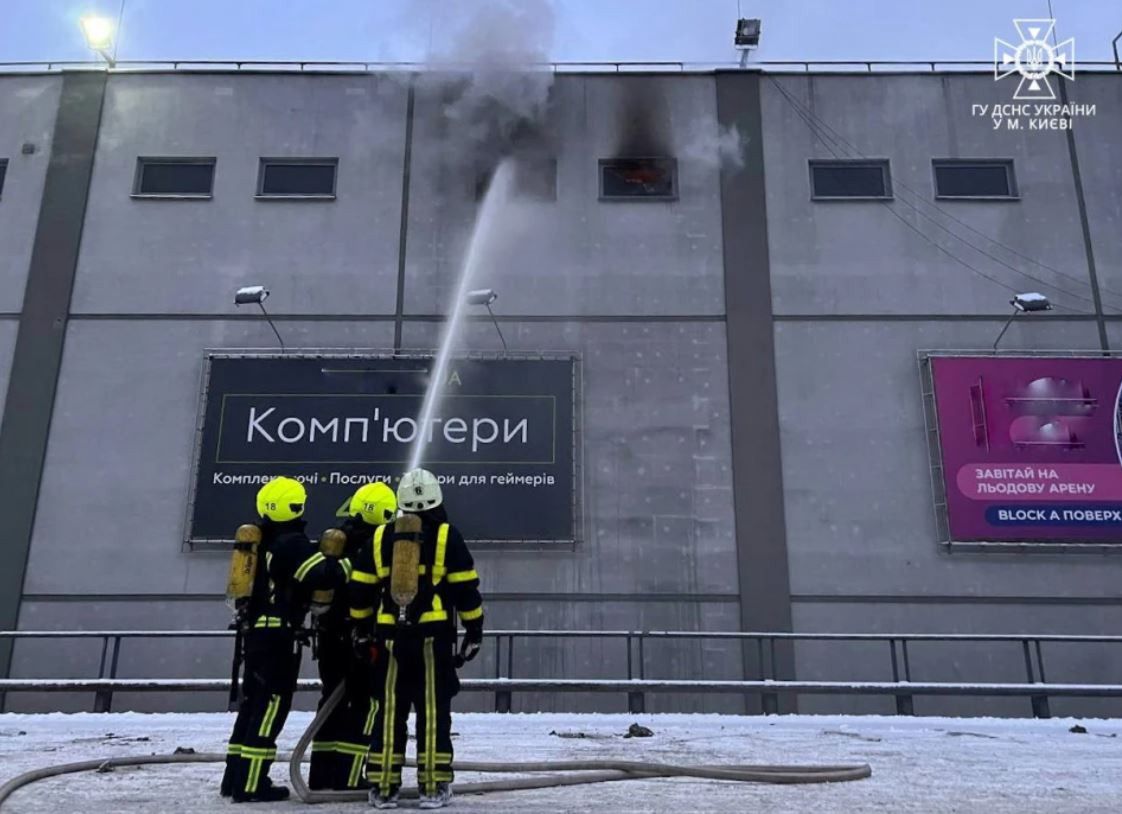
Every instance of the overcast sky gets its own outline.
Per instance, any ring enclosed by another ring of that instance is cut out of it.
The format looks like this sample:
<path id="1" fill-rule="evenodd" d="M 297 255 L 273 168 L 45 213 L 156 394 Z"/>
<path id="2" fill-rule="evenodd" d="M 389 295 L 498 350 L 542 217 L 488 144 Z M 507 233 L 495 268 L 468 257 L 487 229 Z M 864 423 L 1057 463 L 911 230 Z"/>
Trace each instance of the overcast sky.
<path id="1" fill-rule="evenodd" d="M 737 59 L 731 44 L 738 0 L 526 0 L 125 0 L 119 55 L 121 59 L 220 58 L 304 60 L 419 61 L 456 48 L 447 41 L 486 6 L 517 3 L 520 10 L 540 6 L 532 34 L 551 61 L 653 61 L 725 62 Z M 743 15 L 761 17 L 764 29 L 758 59 L 992 59 L 994 36 L 1017 41 L 1013 17 L 1048 17 L 1048 0 L 739 0 Z M 85 59 L 89 57 L 75 20 L 92 10 L 116 18 L 122 0 L 0 0 L 0 61 Z M 1052 0 L 1060 38 L 1076 37 L 1076 61 L 1112 60 L 1110 40 L 1122 27 L 1122 3 L 1117 0 Z"/>

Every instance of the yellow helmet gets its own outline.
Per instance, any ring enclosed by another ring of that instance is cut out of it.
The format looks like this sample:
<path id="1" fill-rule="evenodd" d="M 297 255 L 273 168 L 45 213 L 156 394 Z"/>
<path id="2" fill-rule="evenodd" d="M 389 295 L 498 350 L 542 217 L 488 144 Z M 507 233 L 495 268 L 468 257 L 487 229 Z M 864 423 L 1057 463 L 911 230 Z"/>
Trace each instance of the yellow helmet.
<path id="1" fill-rule="evenodd" d="M 290 521 L 303 515 L 306 501 L 306 489 L 299 481 L 286 477 L 278 477 L 268 482 L 259 490 L 256 500 L 258 514 L 262 517 L 278 522 Z"/>
<path id="2" fill-rule="evenodd" d="M 397 502 L 396 497 L 392 489 L 384 483 L 377 482 L 364 485 L 357 490 L 351 500 L 349 508 L 350 515 L 359 515 L 364 522 L 370 525 L 381 525 L 393 520 L 397 510 Z"/>

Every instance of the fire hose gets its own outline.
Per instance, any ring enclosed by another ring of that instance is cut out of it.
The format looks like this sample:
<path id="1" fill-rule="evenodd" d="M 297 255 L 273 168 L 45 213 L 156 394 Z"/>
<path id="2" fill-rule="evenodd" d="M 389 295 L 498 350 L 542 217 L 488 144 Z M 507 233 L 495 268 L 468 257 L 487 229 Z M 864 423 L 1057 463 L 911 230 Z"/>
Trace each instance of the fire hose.
<path id="1" fill-rule="evenodd" d="M 501 762 L 457 761 L 456 768 L 462 772 L 508 773 L 575 772 L 505 780 L 454 784 L 456 795 L 463 795 L 534 789 L 633 779 L 676 777 L 775 784 L 805 784 L 853 781 L 870 777 L 872 772 L 868 764 L 836 765 L 708 765 L 688 766 L 641 761 L 585 760 L 581 761 Z M 38 781 L 67 774 L 89 771 L 109 771 L 119 767 L 164 764 L 223 763 L 227 756 L 219 753 L 178 753 L 166 755 L 142 755 L 97 759 L 45 767 L 20 774 L 0 786 L 0 808 L 16 790 Z M 362 790 L 334 791 L 314 791 L 309 788 L 299 767 L 315 735 L 344 696 L 345 687 L 341 684 L 326 701 L 299 740 L 289 759 L 290 779 L 297 796 L 306 803 L 365 801 L 367 794 Z M 402 798 L 416 797 L 416 790 L 402 789 Z M 411 759 L 406 765 L 416 766 Z"/>
<path id="2" fill-rule="evenodd" d="M 456 761 L 456 770 L 465 772 L 504 773 L 576 772 L 571 775 L 554 774 L 530 778 L 455 784 L 453 788 L 456 795 L 535 789 L 621 780 L 663 777 L 691 777 L 705 779 L 780 784 L 840 782 L 863 779 L 872 775 L 869 764 L 828 766 L 739 765 L 687 766 L 639 761 L 585 760 L 580 761 L 506 762 Z M 343 697 L 346 688 L 341 684 L 327 700 L 297 743 L 289 763 L 291 784 L 297 795 L 306 803 L 342 802 L 366 799 L 366 792 L 361 790 L 335 791 L 313 791 L 306 785 L 299 763 L 320 728 Z M 402 798 L 416 796 L 416 789 L 402 789 Z M 411 759 L 406 765 L 416 766 Z"/>

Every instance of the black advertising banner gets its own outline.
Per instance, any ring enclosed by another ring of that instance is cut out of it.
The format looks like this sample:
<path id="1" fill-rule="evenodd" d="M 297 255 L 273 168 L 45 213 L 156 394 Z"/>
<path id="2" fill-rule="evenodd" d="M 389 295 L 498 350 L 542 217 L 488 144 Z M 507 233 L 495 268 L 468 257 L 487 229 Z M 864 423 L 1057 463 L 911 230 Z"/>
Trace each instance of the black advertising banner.
<path id="1" fill-rule="evenodd" d="M 575 358 L 453 359 L 448 366 L 443 396 L 425 427 L 418 424 L 432 365 L 431 358 L 312 355 L 259 356 L 212 354 L 208 359 L 194 486 L 188 521 L 188 543 L 230 541 L 237 526 L 255 518 L 255 493 L 266 480 L 281 474 L 299 479 L 308 488 L 307 518 L 311 535 L 338 523 L 353 492 L 364 483 L 382 481 L 395 488 L 420 437 L 424 445 L 421 464 L 439 477 L 450 516 L 469 540 L 565 542 L 575 540 Z"/>

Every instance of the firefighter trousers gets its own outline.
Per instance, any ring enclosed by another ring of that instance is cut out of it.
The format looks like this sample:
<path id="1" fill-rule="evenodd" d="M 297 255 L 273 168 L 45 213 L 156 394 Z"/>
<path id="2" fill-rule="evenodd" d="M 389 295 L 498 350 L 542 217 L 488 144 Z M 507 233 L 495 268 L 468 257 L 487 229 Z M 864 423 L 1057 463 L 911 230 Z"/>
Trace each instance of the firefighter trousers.
<path id="1" fill-rule="evenodd" d="M 401 636 L 386 642 L 376 665 L 376 685 L 380 690 L 380 702 L 373 723 L 373 732 L 368 763 L 368 781 L 385 795 L 400 786 L 408 734 L 407 721 L 411 709 L 416 711 L 417 777 L 420 791 L 434 795 L 437 783 L 452 783 L 451 699 L 459 689 L 453 658 L 454 639 L 447 636 Z"/>
<path id="2" fill-rule="evenodd" d="M 346 691 L 342 701 L 322 725 L 313 742 L 309 780 L 309 788 L 342 790 L 359 788 L 368 754 L 378 702 L 374 697 L 370 665 L 361 664 L 353 653 L 348 632 L 343 626 L 320 628 L 317 646 L 318 668 L 323 687 L 320 708 L 341 683 L 346 683 Z"/>
<path id="3" fill-rule="evenodd" d="M 251 629 L 245 638 L 245 675 L 243 681 L 243 696 L 227 750 L 226 767 L 222 783 L 222 793 L 249 798 L 258 792 L 264 778 L 266 786 L 269 770 L 276 756 L 276 739 L 283 727 L 291 706 L 300 664 L 300 653 L 292 630 L 288 627 Z"/>

